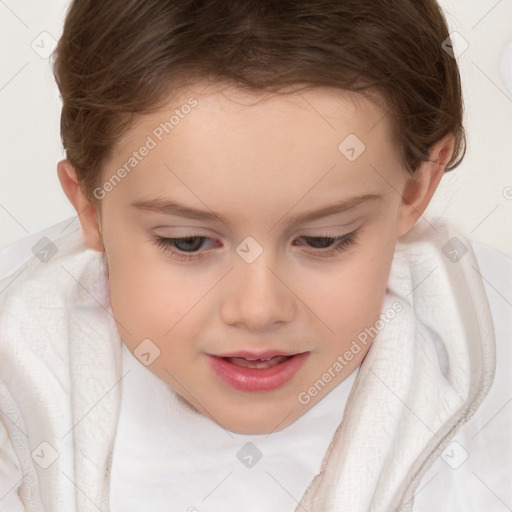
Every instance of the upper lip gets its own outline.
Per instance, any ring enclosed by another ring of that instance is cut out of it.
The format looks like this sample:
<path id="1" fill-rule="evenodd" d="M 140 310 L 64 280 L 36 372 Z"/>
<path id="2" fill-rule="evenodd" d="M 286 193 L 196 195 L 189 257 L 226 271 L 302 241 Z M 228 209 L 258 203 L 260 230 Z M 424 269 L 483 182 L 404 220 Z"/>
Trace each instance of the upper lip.
<path id="1" fill-rule="evenodd" d="M 272 357 L 280 355 L 285 356 L 292 356 L 297 354 L 301 352 L 293 352 L 289 353 L 282 351 L 272 350 L 268 350 L 260 352 L 244 351 L 240 351 L 227 353 L 215 354 L 209 354 L 218 357 L 224 358 L 231 357 L 239 357 L 247 359 L 268 359 Z"/>

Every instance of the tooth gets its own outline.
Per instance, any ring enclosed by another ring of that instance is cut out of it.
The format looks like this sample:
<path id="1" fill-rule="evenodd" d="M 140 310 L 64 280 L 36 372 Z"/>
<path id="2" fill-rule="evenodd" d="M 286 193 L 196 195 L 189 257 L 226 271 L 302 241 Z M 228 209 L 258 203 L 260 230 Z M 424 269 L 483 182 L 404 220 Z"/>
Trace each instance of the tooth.
<path id="1" fill-rule="evenodd" d="M 268 368 L 280 364 L 290 357 L 286 356 L 283 356 L 274 356 L 265 360 L 257 359 L 250 360 L 246 358 L 238 357 L 231 357 L 227 358 L 228 361 L 238 366 L 242 366 L 250 368 Z"/>

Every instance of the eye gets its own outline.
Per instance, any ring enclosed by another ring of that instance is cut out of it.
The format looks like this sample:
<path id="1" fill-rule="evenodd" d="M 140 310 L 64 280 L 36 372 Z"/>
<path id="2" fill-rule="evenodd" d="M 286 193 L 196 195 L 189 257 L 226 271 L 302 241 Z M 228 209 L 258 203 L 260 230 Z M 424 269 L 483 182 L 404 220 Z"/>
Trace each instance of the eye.
<path id="1" fill-rule="evenodd" d="M 318 237 L 304 236 L 299 238 L 305 240 L 310 247 L 317 249 L 316 254 L 322 257 L 328 257 L 337 255 L 347 249 L 356 242 L 358 230 L 352 232 L 344 235 L 334 237 L 326 235 Z"/>
<path id="2" fill-rule="evenodd" d="M 187 261 L 200 258 L 208 255 L 208 251 L 199 251 L 205 241 L 216 243 L 215 239 L 205 236 L 192 236 L 173 238 L 160 237 L 158 236 L 154 238 L 154 243 L 163 250 L 170 253 L 176 258 L 180 260 Z M 301 236 L 298 240 L 304 240 L 309 247 L 315 249 L 313 254 L 322 257 L 332 257 L 342 252 L 355 243 L 358 232 L 358 229 L 350 233 L 343 235 L 334 237 L 326 235 L 316 237 L 310 236 Z M 294 245 L 303 245 L 297 244 L 295 239 Z"/>
<path id="3" fill-rule="evenodd" d="M 181 260 L 192 260 L 190 259 L 201 257 L 205 254 L 204 251 L 197 254 L 193 254 L 200 249 L 205 240 L 216 242 L 213 238 L 202 236 L 186 236 L 188 237 L 173 238 L 155 237 L 155 241 L 156 245 L 165 251 L 170 252 L 176 257 Z M 174 250 L 176 247 L 178 251 Z"/>

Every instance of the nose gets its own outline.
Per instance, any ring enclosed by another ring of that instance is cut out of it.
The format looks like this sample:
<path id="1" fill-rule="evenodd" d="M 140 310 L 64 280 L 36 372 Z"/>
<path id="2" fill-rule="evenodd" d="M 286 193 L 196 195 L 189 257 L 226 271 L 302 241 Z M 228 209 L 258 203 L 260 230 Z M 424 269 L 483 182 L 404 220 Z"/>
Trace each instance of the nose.
<path id="1" fill-rule="evenodd" d="M 222 320 L 229 325 L 245 327 L 249 331 L 258 332 L 271 330 L 279 324 L 287 323 L 291 321 L 294 315 L 296 306 L 293 292 L 288 288 L 285 276 L 281 276 L 278 271 L 268 265 L 269 261 L 262 256 L 252 263 L 238 262 L 235 268 L 230 274 L 221 311 Z"/>

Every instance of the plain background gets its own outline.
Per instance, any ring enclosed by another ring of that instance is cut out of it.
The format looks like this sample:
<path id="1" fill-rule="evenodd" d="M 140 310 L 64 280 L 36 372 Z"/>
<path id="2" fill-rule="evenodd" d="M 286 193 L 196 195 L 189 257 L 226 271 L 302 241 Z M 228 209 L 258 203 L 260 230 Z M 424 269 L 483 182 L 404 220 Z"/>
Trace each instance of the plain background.
<path id="1" fill-rule="evenodd" d="M 64 157 L 59 135 L 60 99 L 50 66 L 50 62 L 45 53 L 60 36 L 69 0 L 0 0 L 0 173 L 0 249 L 52 225 L 74 216 L 75 212 L 62 191 L 56 174 L 56 163 Z M 451 30 L 461 35 L 453 38 L 456 51 L 462 50 L 467 43 L 467 49 L 457 57 L 462 77 L 465 107 L 465 125 L 467 137 L 467 152 L 463 163 L 455 170 L 446 174 L 425 214 L 427 220 L 440 216 L 446 217 L 471 238 L 493 246 L 512 257 L 512 0 L 440 0 Z"/>

